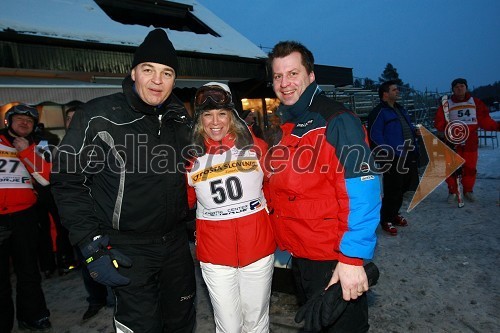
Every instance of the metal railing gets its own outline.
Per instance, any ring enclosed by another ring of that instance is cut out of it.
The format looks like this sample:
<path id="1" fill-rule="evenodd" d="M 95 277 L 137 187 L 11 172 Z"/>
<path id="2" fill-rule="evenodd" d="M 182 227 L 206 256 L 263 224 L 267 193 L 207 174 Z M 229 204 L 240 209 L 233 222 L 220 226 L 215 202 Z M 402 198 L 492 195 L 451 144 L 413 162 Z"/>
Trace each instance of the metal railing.
<path id="1" fill-rule="evenodd" d="M 413 89 L 400 87 L 401 97 L 400 102 L 408 111 L 412 120 L 416 124 L 421 124 L 430 129 L 433 128 L 434 117 L 438 108 L 441 94 L 435 92 L 431 93 L 427 92 L 420 92 Z M 380 101 L 377 91 L 367 89 L 348 87 L 338 87 L 326 94 L 338 101 L 343 103 L 359 116 L 364 121 L 366 121 L 369 113 Z"/>

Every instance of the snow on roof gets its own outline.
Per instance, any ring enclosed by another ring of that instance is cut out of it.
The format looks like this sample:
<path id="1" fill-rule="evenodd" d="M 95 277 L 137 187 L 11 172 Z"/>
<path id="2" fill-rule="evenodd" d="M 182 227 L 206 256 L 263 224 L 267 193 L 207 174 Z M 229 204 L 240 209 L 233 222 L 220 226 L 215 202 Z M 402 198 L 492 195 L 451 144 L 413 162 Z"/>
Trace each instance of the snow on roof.
<path id="1" fill-rule="evenodd" d="M 114 21 L 92 0 L 4 0 L 3 8 L 0 12 L 0 30 L 10 29 L 22 34 L 74 40 L 89 41 L 107 44 L 138 46 L 153 27 L 146 27 L 138 25 L 127 25 Z M 200 4 L 193 0 L 172 0 L 170 1 L 194 6 L 192 14 L 220 35 L 220 38 L 209 34 L 198 34 L 190 32 L 165 29 L 176 50 L 214 54 L 228 55 L 249 58 L 265 58 L 266 54 L 258 47 L 207 9 Z"/>

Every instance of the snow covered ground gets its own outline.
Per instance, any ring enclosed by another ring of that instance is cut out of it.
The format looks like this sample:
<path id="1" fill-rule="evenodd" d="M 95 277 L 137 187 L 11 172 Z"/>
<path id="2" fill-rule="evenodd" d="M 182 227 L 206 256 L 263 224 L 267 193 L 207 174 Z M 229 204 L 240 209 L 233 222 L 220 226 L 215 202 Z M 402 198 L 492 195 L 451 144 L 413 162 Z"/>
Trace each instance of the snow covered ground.
<path id="1" fill-rule="evenodd" d="M 372 305 L 370 309 L 371 332 L 500 332 L 500 317 L 498 313 L 498 305 L 500 301 L 498 267 L 500 263 L 500 227 L 498 218 L 500 201 L 500 149 L 489 147 L 480 148 L 477 180 L 474 192 L 479 201 L 472 203 L 466 202 L 464 208 L 458 208 L 456 204 L 447 204 L 446 197 L 448 192 L 446 184 L 442 184 L 412 211 L 406 216 L 410 222 L 410 226 L 398 230 L 398 237 L 393 237 L 379 232 L 379 239 L 374 260 L 381 270 L 381 277 L 378 285 L 372 289 Z"/>

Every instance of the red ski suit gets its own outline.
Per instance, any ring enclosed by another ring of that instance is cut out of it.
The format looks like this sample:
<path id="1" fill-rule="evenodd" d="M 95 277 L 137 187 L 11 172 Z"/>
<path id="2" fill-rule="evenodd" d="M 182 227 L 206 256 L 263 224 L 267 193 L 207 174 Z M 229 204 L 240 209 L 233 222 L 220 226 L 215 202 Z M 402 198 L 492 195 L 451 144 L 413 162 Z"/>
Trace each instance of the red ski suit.
<path id="1" fill-rule="evenodd" d="M 471 106 L 475 108 L 477 120 L 475 124 L 468 124 L 468 136 L 464 144 L 456 145 L 455 150 L 465 161 L 462 170 L 462 183 L 464 193 L 472 192 L 475 184 L 477 169 L 476 169 L 478 157 L 478 127 L 490 131 L 499 131 L 499 124 L 489 116 L 489 111 L 486 105 L 480 99 L 473 97 L 467 92 L 464 99 L 460 100 L 454 95 L 451 96 L 451 103 L 465 103 L 472 100 Z M 448 122 L 445 117 L 442 104 L 436 114 L 434 124 L 435 128 L 440 132 L 445 132 Z M 446 179 L 448 185 L 449 193 L 457 193 L 457 182 L 456 175 L 452 175 Z M 449 111 L 452 112 L 452 107 Z"/>

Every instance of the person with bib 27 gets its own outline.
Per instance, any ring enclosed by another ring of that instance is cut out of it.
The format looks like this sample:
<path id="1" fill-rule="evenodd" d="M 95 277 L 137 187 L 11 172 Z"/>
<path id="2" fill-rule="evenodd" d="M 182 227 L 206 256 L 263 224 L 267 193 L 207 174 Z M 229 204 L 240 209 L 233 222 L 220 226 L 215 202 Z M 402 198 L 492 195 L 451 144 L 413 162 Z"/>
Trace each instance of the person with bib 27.
<path id="1" fill-rule="evenodd" d="M 445 132 L 450 123 L 458 124 L 458 122 L 467 126 L 468 130 L 468 135 L 462 143 L 457 143 L 451 132 L 451 136 L 445 133 L 446 140 L 453 144 L 456 152 L 465 160 L 462 170 L 462 184 L 465 199 L 470 202 L 476 201 L 473 191 L 476 178 L 478 154 L 478 127 L 490 131 L 496 131 L 500 130 L 500 124 L 490 117 L 488 108 L 480 99 L 471 96 L 468 90 L 467 80 L 460 78 L 453 80 L 451 86 L 453 94 L 448 100 L 448 122 L 442 105 L 438 108 L 434 122 L 435 128 L 440 132 Z M 457 199 L 457 194 L 458 189 L 457 180 L 457 175 L 453 174 L 445 180 L 449 189 L 448 202 L 451 203 Z"/>
<path id="2" fill-rule="evenodd" d="M 244 121 L 237 114 L 229 87 L 223 83 L 211 82 L 198 89 L 195 98 L 195 116 L 192 140 L 196 153 L 187 170 L 188 185 L 188 200 L 191 207 L 196 205 L 196 251 L 204 280 L 208 288 L 215 318 L 216 332 L 269 332 L 269 308 L 272 278 L 274 267 L 274 252 L 276 247 L 263 192 L 263 169 L 259 160 L 266 151 L 266 143 L 252 135 Z"/>
<path id="3" fill-rule="evenodd" d="M 12 293 L 10 269 L 10 257 L 16 276 L 16 313 L 19 329 L 43 332 L 48 332 L 52 326 L 49 319 L 50 313 L 47 307 L 41 284 L 41 279 L 38 263 L 39 217 L 36 209 L 37 195 L 33 186 L 35 181 L 41 186 L 49 186 L 49 177 L 51 169 L 51 163 L 46 156 L 42 156 L 37 148 L 34 135 L 34 129 L 40 119 L 36 108 L 24 104 L 20 104 L 10 108 L 5 115 L 6 128 L 0 130 L 0 332 L 12 332 L 14 321 L 14 303 L 12 297 Z"/>

